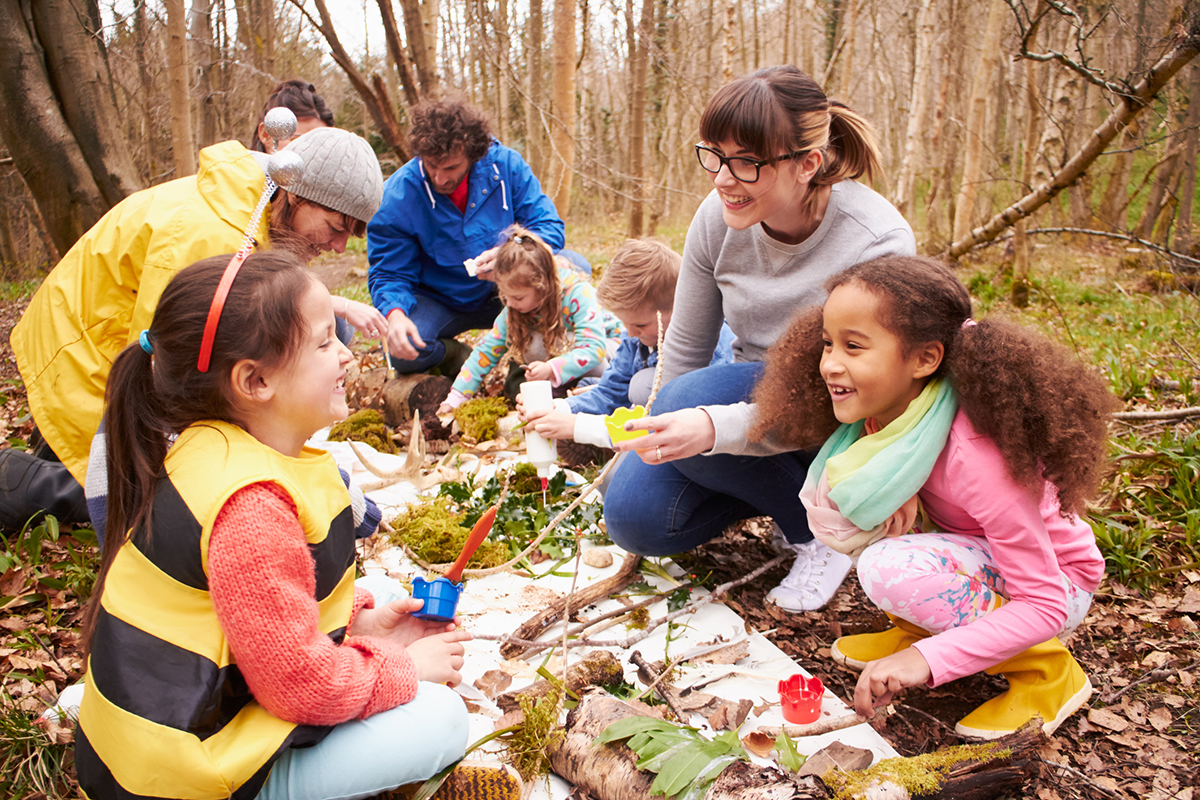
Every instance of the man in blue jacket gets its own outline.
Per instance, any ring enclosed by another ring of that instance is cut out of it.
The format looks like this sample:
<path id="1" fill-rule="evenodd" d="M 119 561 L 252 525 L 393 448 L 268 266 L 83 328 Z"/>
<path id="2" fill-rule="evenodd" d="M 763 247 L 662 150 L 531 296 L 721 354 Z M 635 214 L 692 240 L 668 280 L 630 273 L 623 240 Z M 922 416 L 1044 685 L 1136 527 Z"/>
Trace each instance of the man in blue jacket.
<path id="1" fill-rule="evenodd" d="M 397 373 L 420 372 L 443 364 L 443 374 L 454 374 L 470 349 L 452 338 L 467 329 L 490 328 L 502 307 L 490 272 L 496 249 L 506 228 L 517 223 L 537 234 L 556 252 L 564 247 L 566 227 L 522 156 L 492 138 L 488 121 L 480 111 L 458 100 L 421 103 L 411 110 L 410 145 L 416 156 L 386 181 L 382 204 L 367 228 L 368 284 L 373 304 L 388 320 L 387 346 Z"/>

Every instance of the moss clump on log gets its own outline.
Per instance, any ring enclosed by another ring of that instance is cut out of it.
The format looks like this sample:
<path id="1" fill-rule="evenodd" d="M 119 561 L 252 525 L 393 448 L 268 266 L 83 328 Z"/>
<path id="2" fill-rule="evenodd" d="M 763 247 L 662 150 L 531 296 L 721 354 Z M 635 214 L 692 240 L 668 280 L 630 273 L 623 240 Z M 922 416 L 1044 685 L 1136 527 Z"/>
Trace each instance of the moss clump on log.
<path id="1" fill-rule="evenodd" d="M 362 409 L 331 427 L 328 437 L 328 441 L 360 441 L 380 452 L 395 454 L 397 449 L 385 424 L 381 413 L 373 409 Z"/>
<path id="2" fill-rule="evenodd" d="M 471 532 L 461 524 L 465 516 L 451 512 L 448 498 L 438 498 L 432 502 L 408 507 L 393 524 L 392 542 L 405 544 L 421 559 L 429 563 L 442 564 L 455 561 Z M 469 568 L 487 568 L 500 565 L 508 559 L 508 548 L 502 543 L 485 540 L 476 551 L 468 563 Z"/>
<path id="3" fill-rule="evenodd" d="M 498 435 L 498 420 L 508 414 L 508 404 L 503 396 L 495 397 L 477 397 L 462 404 L 454 410 L 454 417 L 463 435 L 480 442 L 490 440 Z"/>
<path id="4" fill-rule="evenodd" d="M 943 781 L 954 768 L 966 762 L 984 762 L 1009 756 L 1012 750 L 994 742 L 948 748 L 910 757 L 886 759 L 864 770 L 849 772 L 833 769 L 821 776 L 821 780 L 834 792 L 834 800 L 848 800 L 859 797 L 873 784 L 894 783 L 904 788 L 910 796 L 933 795 L 940 789 Z"/>

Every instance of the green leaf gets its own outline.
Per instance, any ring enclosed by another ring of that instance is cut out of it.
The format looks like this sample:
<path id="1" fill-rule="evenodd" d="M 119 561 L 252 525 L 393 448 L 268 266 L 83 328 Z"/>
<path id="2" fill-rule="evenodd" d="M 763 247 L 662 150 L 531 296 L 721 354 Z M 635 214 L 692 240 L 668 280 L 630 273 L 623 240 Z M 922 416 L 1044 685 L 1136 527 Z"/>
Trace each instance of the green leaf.
<path id="1" fill-rule="evenodd" d="M 656 779 L 651 786 L 651 794 L 662 794 L 669 797 L 676 795 L 688 786 L 712 760 L 712 759 L 697 742 L 688 742 L 665 755 Z"/>
<path id="2" fill-rule="evenodd" d="M 657 718 L 637 716 L 630 716 L 616 721 L 610 725 L 592 742 L 596 746 L 628 738 L 638 733 L 653 730 L 664 730 L 678 727 Z"/>
<path id="3" fill-rule="evenodd" d="M 790 738 L 781 730 L 777 737 L 774 749 L 779 753 L 779 759 L 780 764 L 790 771 L 795 772 L 805 763 L 807 757 L 799 754 L 792 739 Z"/>

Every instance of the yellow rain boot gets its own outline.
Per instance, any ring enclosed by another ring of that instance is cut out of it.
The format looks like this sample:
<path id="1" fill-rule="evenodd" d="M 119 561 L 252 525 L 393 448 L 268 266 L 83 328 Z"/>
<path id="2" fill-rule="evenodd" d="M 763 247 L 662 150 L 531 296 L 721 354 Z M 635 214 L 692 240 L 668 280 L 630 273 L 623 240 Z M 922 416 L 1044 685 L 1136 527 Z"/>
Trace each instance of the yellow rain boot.
<path id="1" fill-rule="evenodd" d="M 962 737 L 975 739 L 994 739 L 1014 732 L 1036 716 L 1042 719 L 1044 732 L 1049 736 L 1073 713 L 1086 703 L 1092 692 L 1090 681 L 1069 651 L 1056 637 L 1046 642 L 1036 645 L 985 671 L 989 674 L 1003 674 L 1009 683 L 1009 689 L 1003 694 L 986 702 L 957 723 L 956 732 Z"/>
<path id="2" fill-rule="evenodd" d="M 895 627 L 881 632 L 853 635 L 838 638 L 831 647 L 831 655 L 834 661 L 854 670 L 861 671 L 870 662 L 904 650 L 916 642 L 930 636 L 929 632 L 894 615 L 886 614 Z"/>

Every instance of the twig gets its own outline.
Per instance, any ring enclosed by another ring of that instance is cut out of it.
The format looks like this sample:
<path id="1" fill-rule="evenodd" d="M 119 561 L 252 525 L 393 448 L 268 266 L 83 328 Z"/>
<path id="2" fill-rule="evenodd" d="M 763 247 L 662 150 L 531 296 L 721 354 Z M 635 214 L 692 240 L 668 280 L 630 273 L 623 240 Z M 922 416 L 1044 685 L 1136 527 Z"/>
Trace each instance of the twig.
<path id="1" fill-rule="evenodd" d="M 54 653 L 49 648 L 35 630 L 30 627 L 26 629 L 36 640 L 39 645 L 46 653 L 64 676 L 69 679 L 71 675 L 58 660 Z"/>
<path id="2" fill-rule="evenodd" d="M 1050 761 L 1040 758 L 1035 755 L 1034 758 L 1038 762 L 1066 773 L 1085 783 L 1090 787 L 1107 796 L 1124 800 L 1128 795 L 1119 794 L 1097 783 L 1084 773 L 1066 764 Z"/>
<path id="3" fill-rule="evenodd" d="M 1136 686 L 1164 681 L 1179 673 L 1187 672 L 1200 666 L 1200 661 L 1183 668 L 1174 669 L 1170 668 L 1179 662 L 1179 659 L 1173 659 L 1159 668 L 1153 669 L 1140 678 L 1134 681 L 1117 691 L 1104 696 L 1101 700 L 1106 705 L 1112 705 L 1127 692 Z"/>
<path id="4" fill-rule="evenodd" d="M 622 607 L 587 620 L 568 631 L 568 636 L 576 636 L 586 630 L 594 627 L 600 623 L 615 617 L 620 617 L 651 605 L 673 593 L 676 589 L 657 593 L 643 600 L 631 605 Z"/>
<path id="5" fill-rule="evenodd" d="M 859 717 L 856 713 L 827 719 L 804 725 L 760 726 L 755 730 L 776 738 L 781 732 L 790 738 L 800 738 L 819 735 L 848 728 L 867 723 L 866 719 Z M 895 713 L 894 707 L 890 705 L 878 712 L 877 716 L 887 717 Z"/>
<path id="6" fill-rule="evenodd" d="M 657 673 L 645 659 L 636 649 L 630 656 L 630 662 L 636 665 L 648 680 L 648 690 L 653 690 L 670 708 L 678 720 L 682 723 L 686 723 L 690 715 L 686 714 L 677 704 L 670 692 L 659 688 L 659 684 L 670 671 L 665 668 L 661 673 Z"/>
<path id="7" fill-rule="evenodd" d="M 905 704 L 903 707 L 905 710 L 914 712 L 922 716 L 931 721 L 947 732 L 956 736 L 958 735 L 956 731 L 946 723 L 930 714 L 914 706 Z"/>
<path id="8" fill-rule="evenodd" d="M 1136 420 L 1140 421 L 1151 420 L 1159 420 L 1182 419 L 1200 415 L 1200 407 L 1188 407 L 1179 409 L 1149 412 L 1117 412 L 1112 414 L 1113 418 L 1121 421 Z"/>
<path id="9" fill-rule="evenodd" d="M 719 598 L 731 589 L 755 579 L 765 572 L 781 563 L 794 555 L 789 553 L 777 557 L 745 576 L 717 587 L 712 593 L 692 601 L 678 610 L 651 621 L 646 628 L 628 636 L 623 640 L 575 640 L 567 643 L 568 647 L 590 646 L 591 647 L 627 649 L 637 644 L 649 636 L 654 630 Z M 497 641 L 526 649 L 521 654 L 522 658 L 558 644 L 522 639 L 505 634 L 498 635 L 476 634 L 474 639 Z"/>

